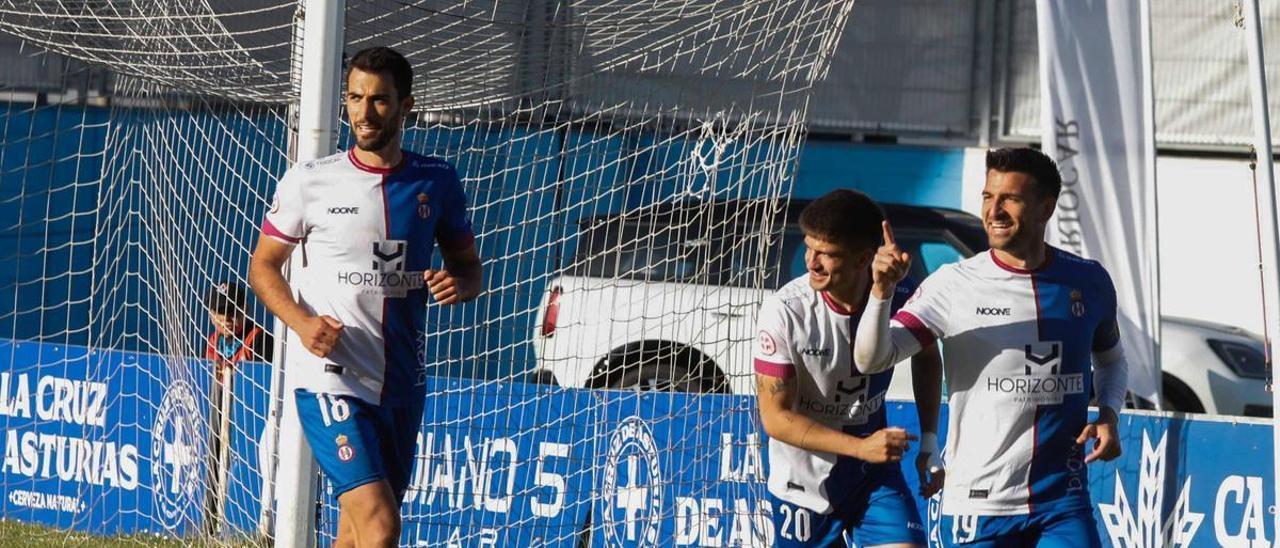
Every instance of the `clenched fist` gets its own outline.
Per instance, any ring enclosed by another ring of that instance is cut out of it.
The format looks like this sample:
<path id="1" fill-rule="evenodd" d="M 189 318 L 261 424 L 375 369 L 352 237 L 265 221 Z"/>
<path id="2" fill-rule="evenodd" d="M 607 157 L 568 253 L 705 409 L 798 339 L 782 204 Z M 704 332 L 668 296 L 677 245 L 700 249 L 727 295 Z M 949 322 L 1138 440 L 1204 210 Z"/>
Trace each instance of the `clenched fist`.
<path id="1" fill-rule="evenodd" d="M 857 458 L 864 461 L 875 464 L 901 461 L 904 453 L 909 449 L 910 443 L 918 438 L 901 428 L 890 427 L 882 429 L 863 439 L 859 447 Z"/>
<path id="2" fill-rule="evenodd" d="M 461 300 L 455 277 L 446 270 L 427 270 L 423 272 L 424 282 L 436 302 L 442 305 L 447 305 L 456 303 Z"/>
<path id="3" fill-rule="evenodd" d="M 304 347 L 317 356 L 323 358 L 327 356 L 335 347 L 343 329 L 343 325 L 339 321 L 332 317 L 326 315 L 322 316 L 312 316 L 303 321 L 303 323 L 295 328 L 295 332 L 301 337 Z"/>

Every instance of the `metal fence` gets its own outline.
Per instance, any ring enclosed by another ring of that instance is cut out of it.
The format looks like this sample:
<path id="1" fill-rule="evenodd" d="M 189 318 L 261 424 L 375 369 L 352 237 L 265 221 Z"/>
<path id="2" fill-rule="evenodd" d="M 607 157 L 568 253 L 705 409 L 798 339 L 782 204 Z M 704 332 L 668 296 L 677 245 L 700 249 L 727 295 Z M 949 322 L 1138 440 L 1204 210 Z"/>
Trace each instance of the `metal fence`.
<path id="1" fill-rule="evenodd" d="M 1243 146 L 1250 141 L 1250 112 L 1244 30 L 1237 25 L 1236 1 L 1228 0 L 1152 0 L 1153 70 L 1156 105 L 1157 140 L 1160 145 L 1196 149 Z M 1007 75 L 1006 97 L 997 111 L 1002 136 L 1016 140 L 1039 140 L 1039 82 L 1035 0 L 1015 0 L 1007 11 L 1012 32 L 1003 38 L 1009 42 L 1007 63 L 1001 67 Z M 1280 86 L 1280 2 L 1262 3 L 1268 82 L 1272 90 Z M 1272 119 L 1280 112 L 1280 100 L 1273 98 L 1270 105 Z"/>
<path id="2" fill-rule="evenodd" d="M 818 133 L 948 141 L 957 144 L 979 144 L 994 141 L 1038 141 L 1039 85 L 1035 0 L 858 0 L 831 64 L 828 78 L 819 84 L 811 100 L 809 129 Z M 1249 141 L 1250 115 L 1243 30 L 1237 26 L 1236 0 L 1152 0 L 1153 49 L 1158 141 L 1161 146 L 1194 149 L 1240 148 Z M 50 92 L 71 73 L 82 73 L 84 91 L 110 93 L 110 80 L 75 61 L 52 55 L 38 55 L 15 38 L 0 36 L 0 62 L 7 68 L 0 76 L 0 89 Z M 1274 90 L 1280 87 L 1280 2 L 1267 2 L 1262 5 L 1269 80 Z M 720 94 L 734 86 L 705 76 L 689 75 L 690 82 L 678 89 Z M 1280 114 L 1280 93 L 1271 93 L 1273 120 Z M 579 88 L 580 99 L 591 99 L 596 88 Z M 556 0 L 546 0 L 548 10 L 554 8 Z M 578 51 L 569 43 L 565 51 Z"/>

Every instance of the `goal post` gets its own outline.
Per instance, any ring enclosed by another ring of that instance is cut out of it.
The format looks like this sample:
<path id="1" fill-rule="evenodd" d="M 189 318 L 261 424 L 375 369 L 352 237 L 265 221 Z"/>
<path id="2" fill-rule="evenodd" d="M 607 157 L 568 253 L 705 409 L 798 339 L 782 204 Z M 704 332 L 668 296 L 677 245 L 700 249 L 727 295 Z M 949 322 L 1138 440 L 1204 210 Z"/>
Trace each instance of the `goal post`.
<path id="1" fill-rule="evenodd" d="M 300 95 L 299 99 L 295 162 L 304 162 L 331 154 L 336 144 L 341 85 L 343 32 L 345 0 L 304 0 L 297 22 L 302 27 L 301 68 L 298 78 Z M 317 466 L 301 428 L 292 392 L 273 395 L 273 401 L 283 402 L 279 425 L 277 448 L 279 453 L 275 475 L 277 492 L 274 537 L 277 545 L 284 547 L 304 547 L 314 545 L 316 524 L 314 502 L 317 498 Z M 276 370 L 291 374 L 284 368 L 287 350 L 276 355 Z M 281 341 L 286 339 L 289 330 L 276 318 L 275 325 Z M 289 262 L 290 269 L 303 251 L 299 247 Z M 276 382 L 272 388 L 284 390 L 288 383 Z"/>

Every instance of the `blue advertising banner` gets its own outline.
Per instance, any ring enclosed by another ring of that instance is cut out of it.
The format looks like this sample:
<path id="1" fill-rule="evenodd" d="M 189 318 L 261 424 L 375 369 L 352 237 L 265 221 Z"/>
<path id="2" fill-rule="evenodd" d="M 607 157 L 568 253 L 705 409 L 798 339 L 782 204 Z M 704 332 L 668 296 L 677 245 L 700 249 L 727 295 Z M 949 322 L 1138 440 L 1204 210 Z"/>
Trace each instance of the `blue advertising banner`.
<path id="1" fill-rule="evenodd" d="M 766 442 L 755 420 L 752 397 L 574 390 L 529 384 L 431 379 L 412 485 L 403 508 L 405 545 L 514 546 L 769 546 L 776 535 L 763 483 L 768 469 Z M 251 535 L 260 513 L 257 444 L 266 410 L 267 367 L 250 363 L 238 370 L 224 519 L 211 520 L 209 372 L 205 361 L 0 339 L 0 508 L 3 518 L 104 535 L 155 533 L 168 536 Z M 1155 413 L 1127 412 L 1120 418 L 1125 454 L 1114 462 L 1088 465 L 1089 487 L 1103 544 L 1119 546 L 1265 546 L 1274 538 L 1271 428 L 1268 421 L 1219 417 L 1184 418 Z M 918 431 L 913 404 L 888 402 L 889 423 Z M 323 546 L 335 531 L 334 500 L 329 494 L 318 535 Z M 904 473 L 915 490 L 914 452 L 904 460 Z M 956 532 L 940 530 L 929 518 L 931 540 L 938 541 Z M 937 505 L 921 499 L 918 506 L 936 519 Z"/>
<path id="2" fill-rule="evenodd" d="M 443 546 L 465 542 L 495 546 L 573 546 L 589 509 L 593 467 L 595 423 L 591 414 L 574 411 L 590 409 L 591 393 L 517 383 L 478 383 L 441 380 L 429 383 L 429 397 L 423 425 L 418 437 L 418 453 L 413 480 L 402 510 L 404 541 L 408 545 Z"/>
<path id="3" fill-rule="evenodd" d="M 258 500 L 260 485 L 256 450 L 266 408 L 265 387 L 270 368 L 262 364 L 244 364 L 238 375 L 236 404 L 232 410 L 231 446 L 224 521 L 215 524 L 205 488 L 210 485 L 209 390 L 212 377 L 208 362 L 196 359 L 176 359 L 141 353 L 92 350 L 82 347 L 0 339 L 0 478 L 0 513 L 4 518 L 105 535 L 152 533 L 181 537 L 197 535 L 217 525 L 216 534 L 244 534 L 255 529 L 261 507 Z"/>

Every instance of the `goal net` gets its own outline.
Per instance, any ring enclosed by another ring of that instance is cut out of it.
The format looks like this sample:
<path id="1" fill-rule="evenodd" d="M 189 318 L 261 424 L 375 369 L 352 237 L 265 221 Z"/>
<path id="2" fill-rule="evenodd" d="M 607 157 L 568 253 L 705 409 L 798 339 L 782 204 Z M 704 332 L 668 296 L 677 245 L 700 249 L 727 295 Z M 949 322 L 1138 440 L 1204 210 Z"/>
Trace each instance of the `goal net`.
<path id="1" fill-rule="evenodd" d="M 487 275 L 485 293 L 472 304 L 429 308 L 423 351 L 427 400 L 412 484 L 403 507 L 405 543 L 467 545 L 764 545 L 775 533 L 764 496 L 761 436 L 755 422 L 750 354 L 755 308 L 777 281 L 789 190 L 812 85 L 822 79 L 853 0 L 580 0 L 488 1 L 373 0 L 347 3 L 343 29 L 345 54 L 376 45 L 394 46 L 414 64 L 416 109 L 404 132 L 404 148 L 449 160 L 461 174 Z M 0 1 L 0 31 L 20 41 L 26 61 L 60 77 L 55 85 L 0 88 L 0 361 L 0 505 L 3 519 L 44 525 L 36 535 L 162 535 L 202 545 L 269 534 L 276 465 L 275 431 L 282 381 L 282 332 L 252 295 L 244 293 L 249 257 L 277 178 L 292 162 L 306 18 L 303 2 L 140 0 L 126 2 Z M 287 501 L 318 508 L 316 542 L 327 546 L 336 535 L 337 501 L 323 488 L 317 501 Z M 345 128 L 336 137 L 339 150 L 351 145 Z"/>

